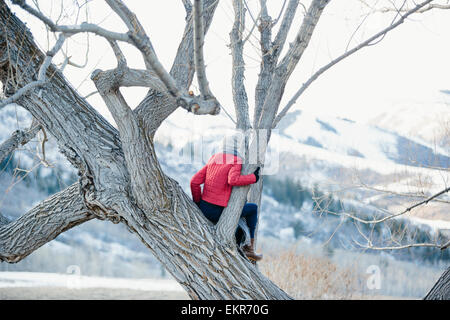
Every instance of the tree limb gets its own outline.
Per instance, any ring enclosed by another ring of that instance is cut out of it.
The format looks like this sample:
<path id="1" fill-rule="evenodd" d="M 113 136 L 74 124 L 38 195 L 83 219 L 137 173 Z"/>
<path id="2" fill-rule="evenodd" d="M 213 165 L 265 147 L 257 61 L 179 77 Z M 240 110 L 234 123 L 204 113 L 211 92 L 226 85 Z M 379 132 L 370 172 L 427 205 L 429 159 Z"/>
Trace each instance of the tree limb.
<path id="1" fill-rule="evenodd" d="M 8 224 L 10 221 L 9 219 L 4 216 L 0 213 L 0 228 L 4 225 Z"/>
<path id="2" fill-rule="evenodd" d="M 295 68 L 308 45 L 317 24 L 325 7 L 329 2 L 329 0 L 313 0 L 304 18 L 301 26 L 295 38 L 288 51 L 281 61 L 276 67 L 261 112 L 260 118 L 257 120 L 260 128 L 268 129 L 272 128 L 274 119 L 284 92 L 284 89 L 289 78 Z"/>
<path id="3" fill-rule="evenodd" d="M 350 218 L 361 223 L 368 224 L 378 224 L 405 214 L 409 212 L 415 208 L 422 205 L 425 205 L 439 196 L 446 193 L 450 191 L 450 187 L 449 187 L 431 196 L 424 200 L 414 204 L 414 205 L 408 207 L 399 213 L 386 215 L 386 216 L 380 219 L 375 219 L 369 220 L 363 219 L 349 213 L 343 212 L 338 213 L 334 213 L 328 210 L 322 210 L 323 212 L 338 215 L 342 215 Z"/>
<path id="4" fill-rule="evenodd" d="M 266 0 L 260 0 L 261 11 L 260 14 L 260 23 L 258 28 L 260 33 L 260 45 L 262 57 L 260 67 L 260 71 L 255 89 L 255 105 L 253 117 L 253 127 L 257 128 L 267 91 L 270 85 L 274 66 L 277 64 L 273 61 L 271 53 L 272 49 L 272 20 L 268 14 Z"/>
<path id="5" fill-rule="evenodd" d="M 127 34 L 123 34 L 110 31 L 104 29 L 95 24 L 86 23 L 82 23 L 81 25 L 68 26 L 60 25 L 55 24 L 52 20 L 48 18 L 38 11 L 26 4 L 25 0 L 12 0 L 12 3 L 20 6 L 24 10 L 31 14 L 43 22 L 49 27 L 51 31 L 56 32 L 61 32 L 65 34 L 72 34 L 88 32 L 93 33 L 111 40 L 123 41 L 126 42 L 131 43 L 131 41 Z"/>
<path id="6" fill-rule="evenodd" d="M 424 298 L 424 300 L 450 300 L 450 266 L 441 276 Z"/>
<path id="7" fill-rule="evenodd" d="M 60 234 L 73 227 L 90 220 L 96 216 L 84 207 L 82 198 L 79 191 L 79 184 L 75 183 L 62 191 L 57 193 L 45 200 L 25 214 L 16 220 L 0 226 L 0 261 L 5 261 L 11 263 L 18 262 L 43 245 L 57 237 Z"/>
<path id="8" fill-rule="evenodd" d="M 450 4 L 440 4 L 430 3 L 430 4 L 418 10 L 417 13 L 423 13 L 433 9 L 441 9 L 446 10 L 450 9 Z M 407 8 L 396 9 L 398 8 L 385 7 L 378 10 L 371 6 L 365 1 L 364 0 L 360 0 L 362 3 L 371 9 L 375 11 L 379 11 L 384 13 L 389 12 L 407 12 L 410 10 Z"/>
<path id="9" fill-rule="evenodd" d="M 273 55 L 276 62 L 283 48 L 287 38 L 287 35 L 291 27 L 293 20 L 295 16 L 299 1 L 297 0 L 290 0 L 287 8 L 283 17 L 280 27 L 273 43 L 273 50 L 274 52 Z"/>
<path id="10" fill-rule="evenodd" d="M 129 30 L 128 34 L 134 44 L 142 53 L 148 69 L 152 69 L 164 84 L 170 94 L 177 99 L 177 104 L 189 111 L 198 114 L 210 114 L 214 115 L 220 113 L 220 106 L 215 98 L 211 99 L 200 97 L 191 96 L 182 88 L 178 88 L 175 80 L 165 69 L 160 62 L 154 50 L 150 40 L 137 18 L 125 5 L 122 1 L 118 0 L 105 0 L 110 6 L 120 17 L 125 23 Z"/>
<path id="11" fill-rule="evenodd" d="M 203 96 L 207 99 L 212 98 L 213 96 L 210 90 L 208 81 L 206 75 L 204 58 L 203 54 L 204 38 L 203 15 L 203 0 L 194 0 L 193 12 L 194 18 L 194 52 L 195 68 L 200 91 Z"/>
<path id="12" fill-rule="evenodd" d="M 235 18 L 232 30 L 230 34 L 232 57 L 232 85 L 233 99 L 235 107 L 237 119 L 237 129 L 246 130 L 251 127 L 249 116 L 249 110 L 248 99 L 244 82 L 245 63 L 243 57 L 244 44 L 243 39 L 243 32 L 245 24 L 245 11 L 242 0 L 233 0 L 233 5 L 235 14 Z"/>
<path id="13" fill-rule="evenodd" d="M 254 116 L 253 120 L 255 128 L 259 121 L 266 96 L 272 81 L 273 72 L 278 62 L 279 57 L 286 41 L 288 33 L 291 27 L 297 8 L 299 1 L 297 0 L 290 0 L 287 8 L 285 12 L 279 29 L 273 43 L 271 41 L 271 31 L 273 24 L 267 12 L 266 0 L 261 0 L 261 22 L 260 26 L 261 40 L 260 39 L 262 58 L 258 80 L 256 87 Z"/>
<path id="14" fill-rule="evenodd" d="M 324 66 L 314 73 L 302 86 L 289 101 L 287 104 L 277 116 L 273 122 L 272 127 L 273 128 L 277 127 L 276 126 L 296 101 L 311 84 L 322 74 L 336 64 L 354 53 L 365 47 L 370 45 L 375 40 L 383 36 L 403 23 L 407 17 L 416 12 L 421 8 L 425 6 L 433 0 L 426 0 L 407 12 L 396 22 L 392 24 L 388 27 L 382 30 L 371 37 L 340 56 Z"/>
<path id="15" fill-rule="evenodd" d="M 126 60 L 120 49 L 115 42 L 110 42 L 113 50 L 117 58 L 118 64 L 113 76 L 109 74 L 97 70 L 93 72 L 92 78 L 100 94 L 112 115 L 118 127 L 119 132 L 125 159 L 130 176 L 132 193 L 138 204 L 145 212 L 153 212 L 156 207 L 166 207 L 168 204 L 164 202 L 165 198 L 160 195 L 165 186 L 165 179 L 161 175 L 161 170 L 156 160 L 156 155 L 152 144 L 146 136 L 136 117 L 120 92 L 119 87 L 122 78 L 127 72 Z M 153 199 L 159 199 L 156 201 L 148 201 L 150 195 L 154 194 Z"/>
<path id="16" fill-rule="evenodd" d="M 293 71 L 305 50 L 308 47 L 311 37 L 324 9 L 330 0 L 313 0 L 304 18 L 301 26 L 296 36 L 294 41 L 291 45 L 288 51 L 281 61 L 277 67 L 278 68 L 280 67 L 284 69 L 283 76 L 285 82 Z"/>
<path id="17" fill-rule="evenodd" d="M 144 124 L 147 132 L 151 137 L 163 121 L 179 107 L 171 96 L 150 90 L 146 97 L 133 111 Z M 187 91 L 191 84 L 194 76 L 195 70 L 193 38 L 193 31 L 192 14 L 186 21 L 184 33 L 171 68 L 170 73 L 176 81 L 178 87 Z M 204 32 L 206 33 L 212 21 L 219 0 L 204 0 L 204 8 L 203 12 L 204 24 Z"/>
<path id="18" fill-rule="evenodd" d="M 186 21 L 191 14 L 192 12 L 192 4 L 190 0 L 182 0 L 183 4 L 185 8 L 186 14 Z"/>

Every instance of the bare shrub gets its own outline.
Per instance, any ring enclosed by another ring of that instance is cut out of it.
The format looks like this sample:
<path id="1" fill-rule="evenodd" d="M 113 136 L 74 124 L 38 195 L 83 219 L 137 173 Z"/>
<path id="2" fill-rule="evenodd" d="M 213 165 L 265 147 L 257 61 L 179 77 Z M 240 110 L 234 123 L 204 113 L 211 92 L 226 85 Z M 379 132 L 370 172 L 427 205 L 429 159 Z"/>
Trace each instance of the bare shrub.
<path id="1" fill-rule="evenodd" d="M 265 252 L 265 256 L 259 266 L 262 273 L 268 277 L 289 294 L 296 299 L 350 299 L 357 290 L 359 279 L 358 275 L 355 269 L 351 267 L 339 267 L 328 258 L 324 257 L 318 257 L 301 254 L 296 252 L 296 246 L 284 250 Z"/>

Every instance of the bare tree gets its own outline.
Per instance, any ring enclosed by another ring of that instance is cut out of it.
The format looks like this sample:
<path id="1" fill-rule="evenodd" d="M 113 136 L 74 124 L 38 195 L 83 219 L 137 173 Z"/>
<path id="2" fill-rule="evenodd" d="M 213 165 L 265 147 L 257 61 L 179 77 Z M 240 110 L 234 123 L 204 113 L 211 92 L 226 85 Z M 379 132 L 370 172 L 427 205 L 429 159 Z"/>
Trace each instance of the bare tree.
<path id="1" fill-rule="evenodd" d="M 4 0 L 0 0 L 0 77 L 7 97 L 0 106 L 16 101 L 33 115 L 37 122 L 57 140 L 59 149 L 79 172 L 78 182 L 52 196 L 15 221 L 9 221 L 0 216 L 0 261 L 18 262 L 44 244 L 68 229 L 94 218 L 125 224 L 149 249 L 193 299 L 291 299 L 288 295 L 260 273 L 255 265 L 249 262 L 236 246 L 234 236 L 240 214 L 249 192 L 250 186 L 234 188 L 228 205 L 215 227 L 208 221 L 175 181 L 166 175 L 160 167 L 153 143 L 154 134 L 167 117 L 179 107 L 198 115 L 219 113 L 222 107 L 209 88 L 203 55 L 204 36 L 212 21 L 219 0 L 182 0 L 187 13 L 184 33 L 171 69 L 167 71 L 159 61 L 150 39 L 134 13 L 120 0 L 104 0 L 127 27 L 127 33 L 118 33 L 87 22 L 76 25 L 59 25 L 23 0 L 11 0 L 15 4 L 42 21 L 59 38 L 54 48 L 45 54 L 38 49 L 29 30 L 10 10 Z M 308 86 L 324 72 L 359 50 L 372 44 L 403 23 L 407 17 L 429 5 L 433 0 L 423 1 L 402 14 L 390 25 L 318 70 L 299 90 L 286 106 L 278 113 L 281 100 L 287 83 L 307 48 L 329 0 L 312 0 L 286 53 L 281 54 L 299 4 L 299 0 L 289 0 L 283 15 L 274 20 L 270 18 L 265 0 L 260 0 L 261 11 L 254 22 L 260 32 L 261 58 L 260 72 L 255 92 L 254 121 L 250 121 L 247 92 L 243 82 L 245 69 L 243 51 L 247 38 L 243 37 L 247 4 L 242 0 L 233 0 L 235 19 L 230 35 L 232 58 L 232 85 L 237 129 L 264 129 L 265 138 L 270 138 L 271 131 Z M 94 108 L 69 85 L 62 73 L 50 61 L 66 39 L 78 33 L 92 33 L 107 39 L 117 59 L 117 68 L 110 70 L 94 70 L 91 78 L 117 124 L 117 130 L 96 112 Z M 131 44 L 139 50 L 145 63 L 145 70 L 130 69 L 120 48 L 120 42 Z M 148 92 L 137 108 L 132 111 L 119 89 L 132 86 L 147 87 Z M 195 96 L 188 90 L 196 73 L 200 94 Z M 252 172 L 258 164 L 246 162 L 242 169 L 244 174 Z M 252 193 L 252 197 L 260 198 L 262 186 L 260 182 Z M 281 25 L 272 40 L 272 28 L 279 19 Z M 264 163 L 264 149 L 258 163 Z"/>

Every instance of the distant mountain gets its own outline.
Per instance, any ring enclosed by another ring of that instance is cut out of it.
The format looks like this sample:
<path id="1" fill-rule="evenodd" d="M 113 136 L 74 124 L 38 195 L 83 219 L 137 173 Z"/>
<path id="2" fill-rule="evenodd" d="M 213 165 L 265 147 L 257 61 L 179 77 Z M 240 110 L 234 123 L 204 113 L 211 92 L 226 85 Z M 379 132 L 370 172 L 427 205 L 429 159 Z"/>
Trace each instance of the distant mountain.
<path id="1" fill-rule="evenodd" d="M 347 119 L 319 116 L 310 113 L 297 111 L 295 114 L 291 114 L 289 118 L 285 119 L 280 122 L 281 128 L 279 132 L 282 136 L 286 137 L 296 142 L 321 148 L 341 155 L 345 155 L 379 161 L 392 161 L 399 164 L 414 166 L 436 166 L 447 167 L 450 163 L 450 159 L 447 153 L 444 149 L 435 147 L 431 144 L 412 137 L 407 138 L 399 134 L 380 127 L 358 123 Z M 284 121 L 289 124 L 283 124 Z"/>
<path id="2" fill-rule="evenodd" d="M 440 146 L 450 151 L 450 111 L 449 98 L 445 98 L 442 102 L 425 104 L 420 103 L 412 104 L 406 104 L 392 107 L 391 110 L 382 112 L 372 118 L 367 124 L 391 131 L 408 138 L 413 137 L 421 140 L 433 146 Z"/>

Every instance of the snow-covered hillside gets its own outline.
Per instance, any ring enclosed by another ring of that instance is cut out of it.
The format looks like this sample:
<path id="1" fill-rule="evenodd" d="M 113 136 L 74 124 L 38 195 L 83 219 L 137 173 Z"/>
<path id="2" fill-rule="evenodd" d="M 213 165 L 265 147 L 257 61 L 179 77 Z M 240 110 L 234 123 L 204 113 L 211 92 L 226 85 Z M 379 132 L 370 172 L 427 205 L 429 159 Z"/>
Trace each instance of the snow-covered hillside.
<path id="1" fill-rule="evenodd" d="M 433 145 L 442 146 L 448 149 L 450 145 L 449 137 L 450 123 L 450 96 L 448 93 L 446 99 L 443 95 L 443 101 L 434 103 L 413 103 L 394 105 L 390 111 L 385 111 L 381 112 L 368 121 L 368 124 L 394 132 L 406 137 L 414 137 Z"/>
<path id="2" fill-rule="evenodd" d="M 436 165 L 448 167 L 449 158 L 444 149 L 434 149 L 432 145 L 417 139 L 404 137 L 386 130 L 344 119 L 320 116 L 305 112 L 295 112 L 281 122 L 279 129 L 272 135 L 269 150 L 268 162 L 276 163 L 269 178 L 293 181 L 305 189 L 301 207 L 287 202 L 271 191 L 269 179 L 263 195 L 260 217 L 259 236 L 279 239 L 286 243 L 292 243 L 300 239 L 318 243 L 328 243 L 331 249 L 358 250 L 354 240 L 362 240 L 352 221 L 314 211 L 311 191 L 316 188 L 323 194 L 351 186 L 346 192 L 333 193 L 332 200 L 339 198 L 346 207 L 365 215 L 381 214 L 379 209 L 390 209 L 389 204 L 402 205 L 399 198 L 376 196 L 371 191 L 355 188 L 354 173 L 362 181 L 376 187 L 390 187 L 397 191 L 423 190 L 413 184 L 417 176 L 427 182 L 425 191 L 430 192 L 439 189 L 446 173 L 423 167 Z M 5 270 L 64 272 L 67 265 L 83 262 L 83 274 L 135 277 L 146 277 L 165 276 L 165 272 L 143 244 L 123 226 L 101 221 L 91 221 L 63 234 L 17 265 L 0 265 Z M 16 167 L 27 170 L 39 163 L 36 154 L 40 152 L 38 139 L 15 153 L 8 163 L 3 163 L 0 176 L 1 212 L 10 218 L 15 218 L 52 193 L 75 181 L 76 172 L 58 152 L 52 137 L 46 145 L 46 160 L 53 165 L 48 168 L 40 165 L 20 184 L 13 175 Z M 196 117 L 195 121 L 178 121 L 174 116 L 164 123 L 156 137 L 156 148 L 162 167 L 167 174 L 177 180 L 189 195 L 189 180 L 217 149 L 224 135 L 231 127 L 222 123 L 220 118 Z M 31 118 L 20 107 L 10 106 L 0 112 L 0 140 L 6 139 L 14 130 L 26 128 Z M 400 226 L 407 227 L 424 238 L 437 235 L 448 224 L 443 217 L 429 224 L 426 215 L 420 219 L 399 221 Z M 429 249 L 418 249 L 394 254 L 400 258 L 435 261 L 446 257 L 433 254 Z M 191 157 L 192 148 L 201 145 L 201 156 Z M 379 229 L 377 239 L 382 240 L 385 235 L 383 229 Z M 55 254 L 59 257 L 49 264 L 48 257 Z M 108 260 L 108 269 L 103 265 Z"/>

